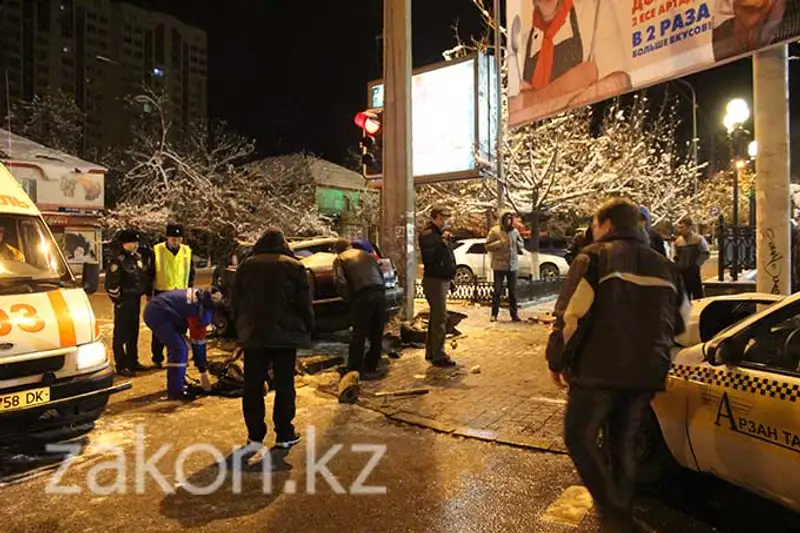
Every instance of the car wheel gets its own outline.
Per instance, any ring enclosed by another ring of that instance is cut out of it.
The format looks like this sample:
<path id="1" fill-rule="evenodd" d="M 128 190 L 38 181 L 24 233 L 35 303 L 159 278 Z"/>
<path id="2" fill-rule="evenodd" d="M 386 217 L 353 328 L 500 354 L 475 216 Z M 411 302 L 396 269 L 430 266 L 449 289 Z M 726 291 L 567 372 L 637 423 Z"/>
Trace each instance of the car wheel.
<path id="1" fill-rule="evenodd" d="M 558 280 L 560 276 L 560 272 L 557 266 L 551 263 L 547 263 L 540 266 L 540 278 L 543 280 L 552 282 Z"/>
<path id="2" fill-rule="evenodd" d="M 456 285 L 469 285 L 475 283 L 475 277 L 473 273 L 469 267 L 463 266 L 458 266 L 455 272 L 454 280 L 453 280 Z"/>

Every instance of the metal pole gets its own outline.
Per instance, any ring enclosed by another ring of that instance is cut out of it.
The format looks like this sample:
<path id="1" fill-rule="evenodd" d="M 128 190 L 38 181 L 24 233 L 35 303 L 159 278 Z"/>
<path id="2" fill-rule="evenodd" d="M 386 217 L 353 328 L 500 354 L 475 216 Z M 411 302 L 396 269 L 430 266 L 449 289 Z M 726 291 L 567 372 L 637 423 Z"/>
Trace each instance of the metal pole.
<path id="1" fill-rule="evenodd" d="M 494 10 L 495 26 L 494 39 L 496 82 L 496 144 L 495 149 L 497 185 L 498 189 L 497 193 L 498 199 L 497 203 L 499 216 L 500 210 L 504 208 L 505 204 L 506 188 L 504 182 L 504 171 L 502 154 L 504 127 L 504 115 L 502 103 L 503 99 L 502 68 L 503 53 L 502 44 L 501 7 L 501 0 L 494 0 Z"/>
<path id="2" fill-rule="evenodd" d="M 412 168 L 411 85 L 412 74 L 411 61 L 411 0 L 384 0 L 384 77 L 385 81 L 384 126 L 384 144 L 381 243 L 398 267 L 400 278 L 405 287 L 405 312 L 408 319 L 413 318 L 414 308 L 416 268 L 415 249 L 415 206 L 416 202 Z"/>
<path id="3" fill-rule="evenodd" d="M 6 68 L 4 71 L 5 78 L 6 94 L 7 127 L 7 135 L 9 157 L 12 149 L 11 133 L 12 125 L 10 94 L 8 71 Z"/>
<path id="4" fill-rule="evenodd" d="M 790 219 L 791 215 L 790 184 L 788 52 L 786 45 L 756 53 L 753 60 L 755 128 L 755 138 L 758 143 L 756 185 L 756 211 L 757 291 L 787 295 L 791 293 L 791 260 Z"/>
<path id="5" fill-rule="evenodd" d="M 733 187 L 733 200 L 732 227 L 733 233 L 732 237 L 733 243 L 733 251 L 731 275 L 733 281 L 737 281 L 739 272 L 739 191 L 740 169 L 737 161 L 735 164 L 734 182 Z"/>

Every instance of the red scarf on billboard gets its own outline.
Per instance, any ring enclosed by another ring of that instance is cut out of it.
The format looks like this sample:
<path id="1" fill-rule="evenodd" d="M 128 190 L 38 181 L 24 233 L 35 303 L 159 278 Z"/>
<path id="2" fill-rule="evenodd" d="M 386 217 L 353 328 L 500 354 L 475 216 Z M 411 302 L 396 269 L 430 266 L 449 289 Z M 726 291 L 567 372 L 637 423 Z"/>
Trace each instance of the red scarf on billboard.
<path id="1" fill-rule="evenodd" d="M 562 28 L 568 17 L 573 5 L 573 0 L 563 0 L 561 6 L 555 16 L 549 23 L 544 21 L 539 14 L 538 10 L 534 8 L 533 27 L 543 32 L 543 41 L 538 56 L 537 62 L 532 81 L 532 86 L 536 89 L 541 89 L 550 83 L 552 70 L 554 61 L 554 39 L 559 30 Z"/>

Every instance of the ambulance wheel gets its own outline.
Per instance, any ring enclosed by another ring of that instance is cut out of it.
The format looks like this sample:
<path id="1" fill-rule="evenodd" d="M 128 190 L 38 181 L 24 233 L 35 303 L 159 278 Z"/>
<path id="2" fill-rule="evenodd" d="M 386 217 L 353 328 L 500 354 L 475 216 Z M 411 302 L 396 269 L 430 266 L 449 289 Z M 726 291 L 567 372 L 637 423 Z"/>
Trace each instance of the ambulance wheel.
<path id="1" fill-rule="evenodd" d="M 650 485 L 655 484 L 667 478 L 679 468 L 666 443 L 656 416 L 652 409 L 649 409 L 636 440 L 636 456 L 637 468 L 636 475 L 637 483 L 644 485 Z"/>

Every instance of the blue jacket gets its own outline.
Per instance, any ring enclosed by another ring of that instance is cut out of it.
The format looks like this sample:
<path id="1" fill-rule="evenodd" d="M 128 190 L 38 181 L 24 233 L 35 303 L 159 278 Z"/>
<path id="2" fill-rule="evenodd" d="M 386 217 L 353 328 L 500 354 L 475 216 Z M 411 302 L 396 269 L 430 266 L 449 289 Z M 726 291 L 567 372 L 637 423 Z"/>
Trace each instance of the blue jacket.
<path id="1" fill-rule="evenodd" d="M 163 292 L 154 297 L 145 308 L 145 320 L 146 324 L 170 323 L 176 330 L 184 332 L 188 329 L 188 318 L 193 317 L 198 318 L 201 326 L 207 326 L 212 322 L 214 314 L 214 308 L 212 304 L 210 292 L 200 289 L 190 288 Z"/>

